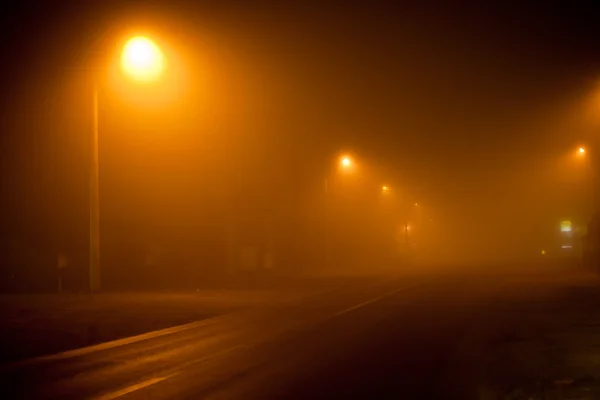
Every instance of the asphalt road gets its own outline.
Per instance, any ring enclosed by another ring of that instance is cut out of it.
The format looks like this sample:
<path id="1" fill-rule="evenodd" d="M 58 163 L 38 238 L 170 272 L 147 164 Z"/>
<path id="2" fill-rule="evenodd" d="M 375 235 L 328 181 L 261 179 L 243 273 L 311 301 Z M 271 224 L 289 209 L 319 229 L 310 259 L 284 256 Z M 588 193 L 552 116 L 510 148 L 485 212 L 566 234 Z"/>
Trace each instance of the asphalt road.
<path id="1" fill-rule="evenodd" d="M 106 399 L 168 399 L 373 398 L 466 398 L 470 396 L 469 385 L 477 368 L 474 355 L 463 353 L 465 337 L 472 327 L 490 318 L 488 306 L 503 285 L 503 280 L 480 277 L 423 277 L 388 278 L 359 285 L 350 285 L 322 292 L 297 301 L 227 314 L 177 328 L 23 362 L 2 367 L 3 393 L 10 398 L 77 399 L 85 398 Z"/>

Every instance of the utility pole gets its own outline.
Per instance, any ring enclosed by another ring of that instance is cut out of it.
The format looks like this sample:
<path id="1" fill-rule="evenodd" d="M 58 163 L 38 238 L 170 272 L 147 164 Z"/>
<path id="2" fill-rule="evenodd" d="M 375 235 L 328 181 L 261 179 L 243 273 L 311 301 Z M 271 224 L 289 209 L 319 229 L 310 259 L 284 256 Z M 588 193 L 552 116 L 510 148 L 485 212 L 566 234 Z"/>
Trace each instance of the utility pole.
<path id="1" fill-rule="evenodd" d="M 97 86 L 94 86 L 93 93 L 93 125 L 91 141 L 90 164 L 90 233 L 89 288 L 91 292 L 97 292 L 101 290 L 100 267 L 100 239 L 99 216 L 99 179 L 98 136 L 98 91 Z"/>
<path id="2" fill-rule="evenodd" d="M 236 227 L 234 209 L 232 201 L 229 207 L 227 215 L 227 273 L 231 274 L 232 273 L 236 272 L 237 266 L 237 261 L 238 249 L 236 235 Z"/>
<path id="3" fill-rule="evenodd" d="M 327 267 L 329 267 L 331 263 L 331 251 L 330 236 L 329 227 L 330 223 L 329 218 L 329 179 L 326 175 L 324 182 L 325 206 L 325 218 L 324 216 L 325 224 L 325 262 Z"/>

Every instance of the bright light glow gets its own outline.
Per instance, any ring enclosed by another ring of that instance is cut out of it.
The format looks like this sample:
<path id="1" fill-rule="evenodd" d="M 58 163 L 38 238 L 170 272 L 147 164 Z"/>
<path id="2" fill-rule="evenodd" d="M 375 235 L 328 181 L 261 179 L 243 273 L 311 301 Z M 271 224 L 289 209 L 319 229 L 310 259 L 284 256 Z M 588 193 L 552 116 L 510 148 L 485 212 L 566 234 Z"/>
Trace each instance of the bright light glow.
<path id="1" fill-rule="evenodd" d="M 346 168 L 351 166 L 352 164 L 352 162 L 350 158 L 346 156 L 347 157 L 342 157 L 341 161 L 341 165 Z"/>
<path id="2" fill-rule="evenodd" d="M 583 147 L 579 147 L 578 152 L 581 156 L 582 155 L 585 153 L 585 149 Z"/>
<path id="3" fill-rule="evenodd" d="M 389 187 L 385 185 L 382 187 L 382 191 L 386 192 L 389 191 Z"/>
<path id="4" fill-rule="evenodd" d="M 121 66 L 123 70 L 135 80 L 144 81 L 152 81 L 158 79 L 164 68 L 164 57 L 159 47 L 150 39 L 144 36 L 136 36 L 127 41 L 123 48 L 121 56 Z"/>
<path id="5" fill-rule="evenodd" d="M 572 247 L 572 245 L 562 245 L 561 247 L 564 249 L 571 249 Z"/>
<path id="6" fill-rule="evenodd" d="M 541 255 L 545 255 L 546 253 L 546 251 L 545 250 L 541 250 Z"/>
<path id="7" fill-rule="evenodd" d="M 416 203 L 413 205 L 417 206 L 420 204 Z"/>
<path id="8" fill-rule="evenodd" d="M 572 226 L 571 221 L 565 220 L 567 221 L 562 221 L 560 224 L 560 231 L 563 232 L 571 232 L 572 230 Z"/>

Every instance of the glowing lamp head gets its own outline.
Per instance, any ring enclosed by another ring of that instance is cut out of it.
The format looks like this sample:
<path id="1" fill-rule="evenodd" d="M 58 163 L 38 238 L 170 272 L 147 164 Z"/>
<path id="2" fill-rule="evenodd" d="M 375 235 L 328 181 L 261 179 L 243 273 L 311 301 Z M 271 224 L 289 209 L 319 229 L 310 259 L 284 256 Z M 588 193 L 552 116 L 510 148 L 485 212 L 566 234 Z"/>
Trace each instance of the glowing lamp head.
<path id="1" fill-rule="evenodd" d="M 383 186 L 382 187 L 382 191 L 385 192 L 389 191 L 389 187 L 385 185 Z"/>
<path id="2" fill-rule="evenodd" d="M 578 152 L 581 155 L 585 154 L 585 148 L 581 147 L 579 147 Z"/>
<path id="3" fill-rule="evenodd" d="M 124 72 L 135 80 L 142 81 L 152 81 L 158 79 L 164 68 L 164 57 L 162 52 L 158 46 L 150 39 L 144 36 L 137 36 L 128 40 L 124 45 L 121 56 L 121 66 Z"/>
<path id="4" fill-rule="evenodd" d="M 345 156 L 346 157 L 342 157 L 340 162 L 342 167 L 347 168 L 351 167 L 352 163 L 352 161 L 349 157 Z"/>

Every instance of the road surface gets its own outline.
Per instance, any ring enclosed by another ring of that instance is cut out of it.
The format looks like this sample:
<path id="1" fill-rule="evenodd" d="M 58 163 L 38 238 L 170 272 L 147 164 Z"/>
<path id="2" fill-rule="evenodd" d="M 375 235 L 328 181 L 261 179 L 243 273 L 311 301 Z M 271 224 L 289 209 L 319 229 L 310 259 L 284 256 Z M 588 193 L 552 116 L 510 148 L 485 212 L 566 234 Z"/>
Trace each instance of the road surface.
<path id="1" fill-rule="evenodd" d="M 195 323 L 55 355 L 2 366 L 3 392 L 12 398 L 77 399 L 189 399 L 352 398 L 468 398 L 471 394 L 472 380 L 477 371 L 477 354 L 464 354 L 476 351 L 464 343 L 473 327 L 490 319 L 489 304 L 506 285 L 506 279 L 470 276 L 390 277 L 363 285 L 350 285 L 323 292 L 292 302 L 226 314 Z"/>

